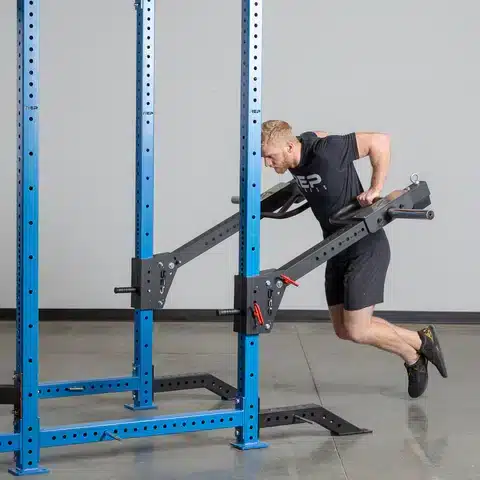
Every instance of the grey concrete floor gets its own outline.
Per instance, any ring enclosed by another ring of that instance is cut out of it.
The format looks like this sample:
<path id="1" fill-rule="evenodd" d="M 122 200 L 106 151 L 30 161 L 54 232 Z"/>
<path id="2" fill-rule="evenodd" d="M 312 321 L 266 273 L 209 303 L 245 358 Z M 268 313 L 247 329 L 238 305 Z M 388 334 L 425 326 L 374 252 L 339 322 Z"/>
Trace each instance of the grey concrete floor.
<path id="1" fill-rule="evenodd" d="M 262 439 L 270 444 L 267 449 L 240 452 L 229 447 L 234 431 L 221 430 L 41 450 L 41 463 L 52 471 L 45 479 L 104 479 L 221 480 L 225 479 L 406 480 L 461 480 L 480 479 L 480 416 L 480 381 L 476 372 L 480 326 L 438 326 L 449 369 L 449 379 L 443 379 L 431 365 L 429 389 L 421 399 L 408 399 L 405 370 L 399 358 L 378 350 L 338 340 L 328 324 L 278 324 L 270 335 L 261 337 L 261 399 L 263 408 L 310 403 L 319 403 L 357 426 L 373 429 L 372 434 L 334 438 L 323 428 L 305 424 L 261 430 Z M 130 375 L 133 346 L 132 325 L 128 323 L 55 323 L 41 323 L 40 380 L 44 382 Z M 157 376 L 202 371 L 211 373 L 235 386 L 236 380 L 236 336 L 228 324 L 176 324 L 155 324 L 155 362 Z M 158 411 L 135 413 L 122 408 L 131 398 L 129 393 L 46 400 L 40 400 L 41 427 L 114 419 L 176 413 L 232 407 L 208 391 L 197 390 L 157 394 Z M 15 360 L 15 325 L 3 322 L 0 326 L 0 383 L 10 383 Z M 0 405 L 0 432 L 12 432 L 11 407 Z M 12 461 L 12 454 L 0 454 L 0 479 L 11 478 L 7 471 Z"/>

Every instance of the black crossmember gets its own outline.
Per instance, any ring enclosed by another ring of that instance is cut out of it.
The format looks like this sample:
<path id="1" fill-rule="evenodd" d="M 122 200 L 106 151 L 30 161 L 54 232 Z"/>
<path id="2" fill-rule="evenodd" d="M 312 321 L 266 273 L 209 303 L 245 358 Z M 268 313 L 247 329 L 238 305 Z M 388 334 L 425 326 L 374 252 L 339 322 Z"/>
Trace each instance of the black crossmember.
<path id="1" fill-rule="evenodd" d="M 237 389 L 213 375 L 208 373 L 193 373 L 189 374 L 174 375 L 156 378 L 155 377 L 153 384 L 153 392 L 158 393 L 176 391 L 204 388 L 221 397 L 222 400 L 234 400 L 237 393 Z"/>
<path id="2" fill-rule="evenodd" d="M 15 405 L 19 397 L 18 393 L 18 389 L 13 385 L 2 384 L 0 387 L 0 405 Z"/>
<path id="3" fill-rule="evenodd" d="M 261 410 L 259 417 L 259 428 L 265 428 L 296 424 L 299 423 L 307 423 L 324 427 L 333 434 L 338 436 L 359 434 L 372 433 L 372 430 L 360 428 L 352 424 L 321 406 L 314 404 L 301 405 L 288 407 L 283 407 Z"/>

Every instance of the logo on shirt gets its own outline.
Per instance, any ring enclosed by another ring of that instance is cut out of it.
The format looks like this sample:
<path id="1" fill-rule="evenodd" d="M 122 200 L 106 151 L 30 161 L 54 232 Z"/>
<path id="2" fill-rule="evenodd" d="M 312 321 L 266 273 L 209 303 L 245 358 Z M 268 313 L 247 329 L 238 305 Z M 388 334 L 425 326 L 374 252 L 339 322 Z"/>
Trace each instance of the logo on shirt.
<path id="1" fill-rule="evenodd" d="M 311 175 L 304 176 L 298 175 L 300 176 L 295 176 L 295 180 L 300 187 L 305 190 L 312 190 L 315 188 L 316 191 L 318 191 L 318 187 L 321 185 L 322 179 L 320 175 L 316 174 L 309 174 Z M 323 188 L 326 189 L 326 185 L 323 185 Z"/>

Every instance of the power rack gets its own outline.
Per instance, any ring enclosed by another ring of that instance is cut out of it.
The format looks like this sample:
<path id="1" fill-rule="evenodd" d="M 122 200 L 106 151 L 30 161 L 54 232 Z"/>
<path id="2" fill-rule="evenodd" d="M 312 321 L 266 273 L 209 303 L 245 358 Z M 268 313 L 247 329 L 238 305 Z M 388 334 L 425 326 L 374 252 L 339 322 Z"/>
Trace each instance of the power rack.
<path id="1" fill-rule="evenodd" d="M 330 220 L 341 227 L 339 231 L 278 269 L 259 271 L 260 219 L 265 218 L 289 218 L 307 209 L 306 202 L 290 211 L 294 203 L 302 203 L 303 197 L 293 181 L 260 193 L 261 167 L 260 154 L 262 54 L 262 0 L 242 0 L 242 25 L 240 196 L 232 201 L 239 204 L 239 212 L 173 252 L 153 255 L 154 129 L 154 74 L 155 0 L 136 0 L 137 55 L 136 248 L 132 264 L 132 286 L 115 288 L 115 293 L 129 293 L 134 311 L 134 358 L 132 376 L 46 383 L 39 384 L 38 271 L 38 174 L 39 160 L 38 137 L 39 0 L 17 0 L 18 35 L 18 150 L 16 364 L 12 385 L 0 385 L 0 404 L 13 404 L 14 432 L 0 434 L 0 452 L 14 452 L 15 467 L 9 470 L 14 475 L 42 474 L 49 471 L 39 464 L 42 448 L 225 428 L 234 428 L 236 437 L 233 446 L 243 450 L 267 447 L 259 438 L 261 428 L 305 422 L 321 425 L 337 436 L 372 432 L 357 427 L 316 404 L 260 410 L 258 373 L 259 369 L 259 334 L 271 332 L 285 288 L 353 243 L 387 225 L 396 218 L 433 219 L 433 211 L 423 209 L 430 204 L 430 194 L 427 184 L 416 179 L 405 189 L 393 192 L 370 207 L 360 209 L 354 201 Z M 237 388 L 207 373 L 200 373 L 155 378 L 152 362 L 153 311 L 163 308 L 176 271 L 181 266 L 239 231 L 239 273 L 235 277 L 234 309 L 216 311 L 218 315 L 233 315 L 234 330 L 238 335 L 238 363 Z M 39 399 L 132 391 L 132 403 L 125 406 L 132 410 L 155 409 L 155 393 L 205 387 L 224 399 L 234 401 L 231 409 L 209 411 L 44 428 L 40 426 Z"/>

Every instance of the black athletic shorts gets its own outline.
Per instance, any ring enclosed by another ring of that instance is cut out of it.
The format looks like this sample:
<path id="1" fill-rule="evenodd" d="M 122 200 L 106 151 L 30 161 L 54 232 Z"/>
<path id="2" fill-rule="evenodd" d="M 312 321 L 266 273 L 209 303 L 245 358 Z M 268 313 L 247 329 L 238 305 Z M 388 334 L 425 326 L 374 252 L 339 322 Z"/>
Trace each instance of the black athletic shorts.
<path id="1" fill-rule="evenodd" d="M 326 265 L 325 276 L 325 291 L 328 306 L 343 304 L 345 310 L 356 310 L 381 303 L 384 299 L 384 288 L 386 276 L 390 260 L 390 246 L 386 235 L 383 229 L 373 234 L 369 235 L 328 261 Z"/>

